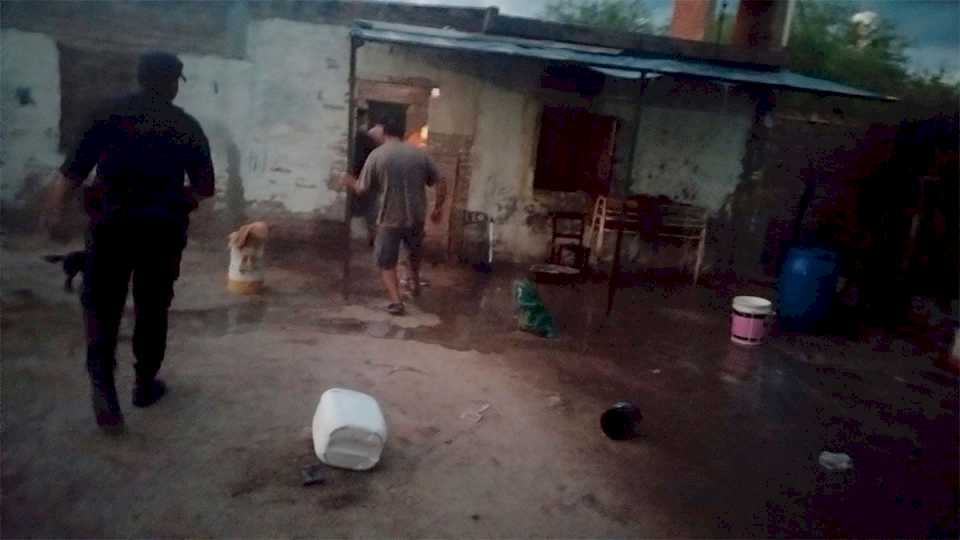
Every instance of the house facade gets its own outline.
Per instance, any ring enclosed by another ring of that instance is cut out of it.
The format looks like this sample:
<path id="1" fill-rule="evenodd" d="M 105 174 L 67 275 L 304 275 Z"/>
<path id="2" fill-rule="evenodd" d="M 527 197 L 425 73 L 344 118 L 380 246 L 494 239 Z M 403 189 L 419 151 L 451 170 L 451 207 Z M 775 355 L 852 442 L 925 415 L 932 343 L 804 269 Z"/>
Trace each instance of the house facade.
<path id="1" fill-rule="evenodd" d="M 731 195 L 758 169 L 751 153 L 765 120 L 765 87 L 651 71 L 640 79 L 609 76 L 574 63 L 522 53 L 548 40 L 511 36 L 508 43 L 523 54 L 499 54 L 452 47 L 356 38 L 355 20 L 401 22 L 422 32 L 470 36 L 484 33 L 498 17 L 495 11 L 361 2 L 250 3 L 3 3 L 2 8 L 2 201 L 7 214 L 32 206 L 45 181 L 79 135 L 89 110 L 97 101 L 135 88 L 135 62 L 140 51 L 159 47 L 179 54 L 187 78 L 175 103 L 197 117 L 210 139 L 219 182 L 214 213 L 247 219 L 266 219 L 292 230 L 344 219 L 345 194 L 337 183 L 348 162 L 350 117 L 360 108 L 370 116 L 401 115 L 409 140 L 426 146 L 453 190 L 445 221 L 427 231 L 434 247 L 450 252 L 464 232 L 456 217 L 461 210 L 486 213 L 495 223 L 497 258 L 519 261 L 543 259 L 550 238 L 549 212 L 559 210 L 588 210 L 595 194 L 661 195 L 706 209 L 713 220 L 731 211 Z M 575 51 L 608 56 L 625 55 L 622 48 L 579 42 Z M 733 52 L 715 46 L 698 50 L 723 61 Z M 690 43 L 677 42 L 682 54 L 691 58 Z M 549 39 L 552 48 L 563 51 L 565 44 Z M 671 44 L 664 37 L 653 48 Z"/>

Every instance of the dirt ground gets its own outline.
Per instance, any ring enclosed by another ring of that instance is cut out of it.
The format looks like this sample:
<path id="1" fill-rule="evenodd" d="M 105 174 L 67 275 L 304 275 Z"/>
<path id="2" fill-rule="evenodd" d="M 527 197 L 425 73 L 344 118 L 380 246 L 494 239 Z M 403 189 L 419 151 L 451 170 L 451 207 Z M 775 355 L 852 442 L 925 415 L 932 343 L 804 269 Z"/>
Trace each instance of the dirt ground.
<path id="1" fill-rule="evenodd" d="M 269 246 L 268 291 L 257 297 L 234 296 L 224 289 L 228 254 L 216 243 L 192 243 L 187 250 L 173 308 L 167 360 L 161 372 L 172 390 L 157 406 L 142 411 L 129 405 L 132 367 L 129 321 L 125 321 L 119 351 L 119 383 L 128 429 L 120 438 L 102 435 L 94 425 L 83 364 L 84 347 L 77 296 L 62 290 L 59 269 L 40 257 L 66 248 L 22 237 L 5 237 L 2 254 L 2 537 L 693 537 L 956 536 L 958 508 L 958 380 L 932 366 L 933 354 L 900 337 L 875 334 L 856 339 L 778 334 L 753 351 L 732 345 L 728 338 L 729 289 L 651 281 L 622 292 L 613 316 L 605 319 L 603 286 L 540 287 L 558 322 L 560 337 L 549 341 L 515 330 L 509 286 L 517 271 L 500 266 L 489 276 L 461 267 L 427 268 L 430 286 L 404 319 L 383 315 L 380 290 L 365 256 L 356 258 L 354 294 L 347 303 L 339 293 L 340 262 L 327 250 L 295 244 Z M 389 439 L 381 464 L 367 473 L 327 470 L 325 485 L 301 486 L 301 468 L 315 462 L 308 429 L 320 394 L 329 387 L 355 388 L 378 398 L 388 419 Z M 642 438 L 627 442 L 611 442 L 598 430 L 601 411 L 624 398 L 636 402 L 644 413 Z M 848 472 L 827 472 L 816 461 L 822 450 L 849 453 L 855 466 Z M 470 414 L 486 407 L 479 422 Z"/>

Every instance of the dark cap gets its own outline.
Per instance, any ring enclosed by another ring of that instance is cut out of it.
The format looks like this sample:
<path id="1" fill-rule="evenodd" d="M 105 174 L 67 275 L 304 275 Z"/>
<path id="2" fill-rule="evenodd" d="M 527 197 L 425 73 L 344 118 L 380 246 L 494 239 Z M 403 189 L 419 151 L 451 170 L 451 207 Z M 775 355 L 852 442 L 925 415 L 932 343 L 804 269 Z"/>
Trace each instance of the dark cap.
<path id="1" fill-rule="evenodd" d="M 182 73 L 183 64 L 176 56 L 170 53 L 159 51 L 151 51 L 140 56 L 138 67 L 138 79 L 141 85 L 148 86 L 155 82 L 165 82 L 178 79 L 186 80 Z"/>

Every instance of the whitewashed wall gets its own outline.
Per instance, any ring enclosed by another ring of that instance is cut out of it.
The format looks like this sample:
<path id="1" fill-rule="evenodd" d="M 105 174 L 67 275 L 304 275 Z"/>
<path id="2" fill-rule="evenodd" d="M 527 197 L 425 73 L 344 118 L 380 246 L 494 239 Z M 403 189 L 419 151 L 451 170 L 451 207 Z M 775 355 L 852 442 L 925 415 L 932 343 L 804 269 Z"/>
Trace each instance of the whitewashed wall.
<path id="1" fill-rule="evenodd" d="M 59 150 L 60 92 L 59 55 L 55 42 L 45 35 L 4 28 L 0 33 L 0 49 L 3 58 L 0 67 L 0 195 L 4 205 L 21 206 L 34 197 L 52 170 L 59 166 L 63 158 Z M 21 105 L 17 90 L 29 94 L 29 102 Z"/>
<path id="2" fill-rule="evenodd" d="M 243 156 L 250 143 L 250 135 L 254 126 L 253 109 L 253 79 L 254 67 L 250 62 L 209 56 L 179 55 L 183 62 L 186 82 L 182 82 L 175 103 L 198 120 L 210 141 L 212 155 L 217 177 L 218 206 L 223 207 L 229 189 L 236 189 L 244 186 L 231 183 L 242 182 L 243 178 L 252 178 L 249 167 Z"/>
<path id="3" fill-rule="evenodd" d="M 245 110 L 234 110 L 233 114 L 249 114 L 252 123 L 245 160 L 247 175 L 244 180 L 245 195 L 248 201 L 295 213 L 316 213 L 336 220 L 343 214 L 342 192 L 335 189 L 337 175 L 344 170 L 348 120 L 349 31 L 348 27 L 310 24 L 274 19 L 255 22 L 250 25 L 247 42 L 249 59 L 254 66 L 252 108 Z"/>
<path id="4" fill-rule="evenodd" d="M 681 82 L 666 77 L 652 81 L 641 112 L 631 192 L 667 196 L 675 200 L 703 206 L 714 212 L 720 209 L 739 184 L 742 172 L 742 161 L 752 124 L 754 102 L 741 91 L 716 84 L 699 82 Z"/>

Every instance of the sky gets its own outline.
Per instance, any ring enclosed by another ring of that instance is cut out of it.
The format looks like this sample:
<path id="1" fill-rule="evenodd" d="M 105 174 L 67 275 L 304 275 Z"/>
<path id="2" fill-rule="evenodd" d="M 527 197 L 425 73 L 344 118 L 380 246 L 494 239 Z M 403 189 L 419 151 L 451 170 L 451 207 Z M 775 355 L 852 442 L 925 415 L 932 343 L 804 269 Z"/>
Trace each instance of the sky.
<path id="1" fill-rule="evenodd" d="M 934 72 L 943 67 L 951 79 L 960 80 L 960 0 L 846 0 L 863 10 L 875 11 L 882 19 L 891 21 L 910 45 L 907 50 L 909 66 L 912 70 Z M 548 0 L 404 0 L 417 3 L 480 7 L 497 6 L 502 14 L 526 17 L 541 17 Z M 655 25 L 660 26 L 668 24 L 672 14 L 673 0 L 645 0 Z M 727 13 L 735 13 L 738 0 L 727 0 Z"/>

